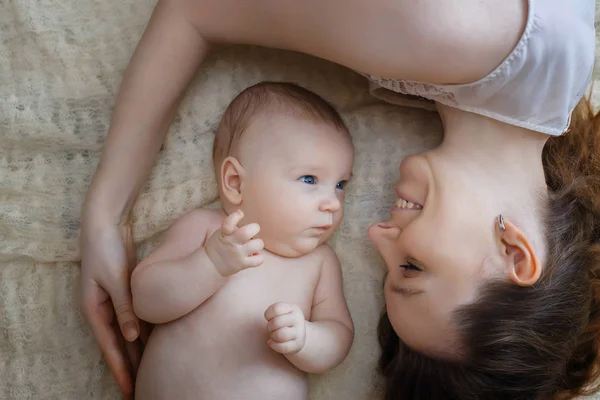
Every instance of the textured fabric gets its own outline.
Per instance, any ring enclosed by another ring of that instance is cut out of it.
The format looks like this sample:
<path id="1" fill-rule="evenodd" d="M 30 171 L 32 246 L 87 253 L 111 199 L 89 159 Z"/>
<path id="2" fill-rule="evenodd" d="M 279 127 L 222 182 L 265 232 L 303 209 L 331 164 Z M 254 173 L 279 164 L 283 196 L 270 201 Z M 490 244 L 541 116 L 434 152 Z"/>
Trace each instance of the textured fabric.
<path id="1" fill-rule="evenodd" d="M 115 96 L 124 69 L 155 4 L 149 0 L 3 0 L 0 9 L 0 399 L 67 400 L 99 400 L 120 399 L 118 389 L 79 309 L 80 250 L 78 240 L 81 203 L 98 160 L 110 120 Z M 134 235 L 140 257 L 148 252 L 175 218 L 194 207 L 213 205 L 217 198 L 210 156 L 214 129 L 228 102 L 242 89 L 263 79 L 296 81 L 323 96 L 338 107 L 349 126 L 357 151 L 354 181 L 348 186 L 346 219 L 331 242 L 342 263 L 347 298 L 356 328 L 356 339 L 350 356 L 337 370 L 310 379 L 312 400 L 372 400 L 376 382 L 374 368 L 379 352 L 374 333 L 382 304 L 381 281 L 384 269 L 382 261 L 364 234 L 369 223 L 383 219 L 396 198 L 392 187 L 400 160 L 406 155 L 435 146 L 441 140 L 441 124 L 435 113 L 392 106 L 371 98 L 364 78 L 342 67 L 295 53 L 240 46 L 218 49 L 202 67 L 176 117 L 156 165 L 133 210 Z"/>
<path id="2" fill-rule="evenodd" d="M 387 101 L 409 105 L 403 96 L 394 96 L 390 91 L 411 96 L 410 100 L 414 105 L 427 107 L 423 101 L 415 103 L 415 96 L 436 101 L 443 104 L 489 117 L 510 124 L 552 135 L 560 135 L 567 129 L 571 112 L 588 87 L 591 80 L 594 61 L 594 0 L 528 0 L 528 15 L 525 29 L 519 42 L 509 56 L 489 75 L 474 83 L 450 85 L 437 85 L 383 78 L 369 75 L 371 93 Z"/>

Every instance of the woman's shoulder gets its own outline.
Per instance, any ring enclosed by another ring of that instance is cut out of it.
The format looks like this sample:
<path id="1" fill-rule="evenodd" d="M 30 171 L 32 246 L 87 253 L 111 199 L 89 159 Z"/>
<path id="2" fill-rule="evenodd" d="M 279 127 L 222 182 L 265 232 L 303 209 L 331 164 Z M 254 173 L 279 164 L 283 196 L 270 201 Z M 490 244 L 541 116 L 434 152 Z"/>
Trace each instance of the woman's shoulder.
<path id="1" fill-rule="evenodd" d="M 577 53 L 578 56 L 588 56 L 593 53 L 593 44 L 595 40 L 595 0 L 573 0 L 566 2 L 559 0 L 530 0 L 533 17 L 533 32 L 537 34 L 536 39 L 542 41 L 545 47 L 556 51 L 558 56 L 563 56 L 565 52 Z"/>
<path id="2" fill-rule="evenodd" d="M 530 0 L 523 3 L 528 6 L 526 24 L 516 45 L 498 66 L 481 79 L 463 84 L 434 85 L 420 82 L 410 82 L 371 76 L 367 76 L 373 83 L 372 93 L 377 96 L 379 87 L 403 94 L 423 97 L 454 108 L 488 117 L 505 123 L 552 135 L 560 135 L 567 129 L 571 112 L 589 85 L 593 71 L 595 40 L 594 15 L 594 0 L 576 0 L 569 2 L 558 0 Z"/>

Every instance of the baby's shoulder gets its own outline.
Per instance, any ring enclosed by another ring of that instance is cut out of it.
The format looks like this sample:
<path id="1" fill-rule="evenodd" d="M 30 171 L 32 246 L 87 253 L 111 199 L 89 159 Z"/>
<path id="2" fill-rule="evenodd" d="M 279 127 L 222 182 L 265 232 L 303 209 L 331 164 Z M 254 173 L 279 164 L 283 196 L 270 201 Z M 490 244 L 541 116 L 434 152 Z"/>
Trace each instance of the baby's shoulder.
<path id="1" fill-rule="evenodd" d="M 326 267 L 339 267 L 339 260 L 335 252 L 329 245 L 325 243 L 317 247 L 311 254 L 319 265 Z"/>
<path id="2" fill-rule="evenodd" d="M 225 216 L 224 212 L 220 209 L 204 209 L 198 208 L 187 212 L 180 217 L 173 226 L 173 228 L 182 231 L 186 231 L 190 233 L 200 231 L 198 230 L 209 231 L 214 231 L 220 226 Z"/>

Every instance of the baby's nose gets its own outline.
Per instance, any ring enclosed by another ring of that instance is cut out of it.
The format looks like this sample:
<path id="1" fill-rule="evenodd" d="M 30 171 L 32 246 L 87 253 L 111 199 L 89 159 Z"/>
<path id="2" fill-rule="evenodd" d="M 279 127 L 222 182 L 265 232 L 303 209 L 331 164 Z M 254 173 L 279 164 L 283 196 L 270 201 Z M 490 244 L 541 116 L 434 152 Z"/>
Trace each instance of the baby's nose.
<path id="1" fill-rule="evenodd" d="M 337 196 L 333 195 L 334 196 L 329 196 L 321 202 L 320 209 L 320 211 L 327 212 L 336 212 L 340 210 L 341 206 L 341 202 L 339 198 Z"/>

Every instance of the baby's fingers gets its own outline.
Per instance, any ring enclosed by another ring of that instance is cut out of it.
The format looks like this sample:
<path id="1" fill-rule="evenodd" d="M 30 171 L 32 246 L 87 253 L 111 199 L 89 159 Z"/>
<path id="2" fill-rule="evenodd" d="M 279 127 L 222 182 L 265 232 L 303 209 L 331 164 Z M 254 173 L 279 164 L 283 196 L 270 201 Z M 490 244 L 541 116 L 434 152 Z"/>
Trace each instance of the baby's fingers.
<path id="1" fill-rule="evenodd" d="M 300 351 L 301 347 L 298 342 L 294 340 L 283 342 L 277 342 L 273 340 L 269 340 L 268 343 L 269 347 L 275 351 L 281 354 L 285 354 L 296 353 Z"/>
<path id="2" fill-rule="evenodd" d="M 257 223 L 252 223 L 239 228 L 232 236 L 232 241 L 238 244 L 243 244 L 249 241 L 260 232 L 260 227 Z"/>
<path id="3" fill-rule="evenodd" d="M 294 311 L 299 310 L 299 314 L 301 311 L 296 305 L 289 303 L 282 302 L 278 302 L 273 304 L 267 308 L 264 315 L 265 319 L 269 321 L 274 318 L 281 315 L 290 314 L 294 313 Z"/>
<path id="4" fill-rule="evenodd" d="M 237 226 L 239 222 L 240 222 L 244 215 L 241 210 L 237 210 L 229 215 L 224 219 L 222 223 L 221 230 L 222 235 L 227 236 L 231 235 L 238 230 Z"/>
<path id="5" fill-rule="evenodd" d="M 245 267 L 247 268 L 251 268 L 258 267 L 263 264 L 263 256 L 260 254 L 255 254 L 257 255 L 252 255 L 245 258 L 244 263 Z"/>
<path id="6" fill-rule="evenodd" d="M 253 239 L 243 245 L 243 249 L 244 253 L 250 256 L 255 255 L 262 251 L 264 247 L 264 242 L 260 239 Z"/>
<path id="7" fill-rule="evenodd" d="M 282 343 L 288 341 L 295 340 L 297 337 L 297 330 L 291 327 L 284 327 L 271 332 L 270 336 L 271 340 L 277 342 Z"/>
<path id="8" fill-rule="evenodd" d="M 294 315 L 290 314 L 284 314 L 286 315 L 281 315 L 273 318 L 268 322 L 267 327 L 268 331 L 271 332 L 284 328 L 288 327 L 292 327 L 296 325 L 298 319 Z"/>

